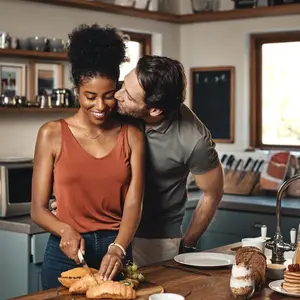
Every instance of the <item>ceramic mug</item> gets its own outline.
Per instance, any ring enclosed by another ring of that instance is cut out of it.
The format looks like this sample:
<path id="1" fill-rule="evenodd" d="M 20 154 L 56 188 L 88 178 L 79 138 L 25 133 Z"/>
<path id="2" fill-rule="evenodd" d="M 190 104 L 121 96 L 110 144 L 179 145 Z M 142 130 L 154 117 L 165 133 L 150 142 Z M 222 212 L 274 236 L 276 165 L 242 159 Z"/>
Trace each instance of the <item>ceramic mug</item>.
<path id="1" fill-rule="evenodd" d="M 242 247 L 250 246 L 257 247 L 259 249 L 264 253 L 265 251 L 265 240 L 260 237 L 256 237 L 258 238 L 243 238 L 242 241 Z"/>

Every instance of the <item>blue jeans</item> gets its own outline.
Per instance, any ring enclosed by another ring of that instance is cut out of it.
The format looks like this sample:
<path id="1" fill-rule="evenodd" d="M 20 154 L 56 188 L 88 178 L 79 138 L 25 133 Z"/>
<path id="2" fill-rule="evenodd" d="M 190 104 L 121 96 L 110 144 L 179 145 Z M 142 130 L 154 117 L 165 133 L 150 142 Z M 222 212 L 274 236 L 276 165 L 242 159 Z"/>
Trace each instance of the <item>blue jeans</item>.
<path id="1" fill-rule="evenodd" d="M 67 257 L 59 247 L 60 239 L 58 236 L 50 235 L 44 256 L 44 258 L 41 272 L 41 276 L 42 286 L 44 290 L 47 289 L 59 287 L 61 285 L 57 278 L 61 276 L 61 273 L 68 270 L 79 266 L 72 260 Z M 97 269 L 99 269 L 102 259 L 107 252 L 108 247 L 111 243 L 115 241 L 118 231 L 97 231 L 81 234 L 85 241 L 85 261 L 87 262 L 88 266 Z M 132 249 L 130 244 L 126 252 L 127 254 L 124 261 L 132 260 Z"/>

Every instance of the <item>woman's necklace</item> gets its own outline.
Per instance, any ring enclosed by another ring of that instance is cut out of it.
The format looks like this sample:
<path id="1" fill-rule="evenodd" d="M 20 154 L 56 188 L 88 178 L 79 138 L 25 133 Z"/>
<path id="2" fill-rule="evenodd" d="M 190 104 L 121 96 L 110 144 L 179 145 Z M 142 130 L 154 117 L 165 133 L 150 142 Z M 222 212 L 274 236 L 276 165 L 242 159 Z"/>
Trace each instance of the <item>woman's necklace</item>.
<path id="1" fill-rule="evenodd" d="M 100 131 L 96 136 L 93 137 L 89 136 L 91 135 L 85 132 L 84 133 L 85 136 L 91 139 L 96 139 L 102 134 L 104 133 Z M 80 126 L 77 120 L 77 118 L 73 118 L 75 119 L 75 122 L 78 128 L 82 128 L 85 129 L 81 126 Z"/>

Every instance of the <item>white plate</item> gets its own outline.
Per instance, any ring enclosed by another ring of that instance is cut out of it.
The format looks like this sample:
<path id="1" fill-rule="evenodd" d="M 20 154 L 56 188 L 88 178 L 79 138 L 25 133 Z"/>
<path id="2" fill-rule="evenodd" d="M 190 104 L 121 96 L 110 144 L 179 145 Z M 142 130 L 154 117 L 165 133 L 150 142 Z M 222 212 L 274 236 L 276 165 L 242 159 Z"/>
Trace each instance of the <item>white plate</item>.
<path id="1" fill-rule="evenodd" d="M 235 257 L 232 255 L 222 254 L 218 253 L 200 252 L 196 252 L 192 253 L 188 253 L 180 254 L 174 257 L 174 260 L 177 262 L 185 265 L 201 267 L 218 267 L 229 266 L 235 263 Z"/>
<path id="2" fill-rule="evenodd" d="M 269 283 L 269 288 L 276 292 L 280 293 L 280 294 L 296 297 L 300 298 L 300 294 L 293 293 L 285 291 L 282 287 L 282 284 L 284 280 L 275 280 L 277 281 L 273 281 Z"/>

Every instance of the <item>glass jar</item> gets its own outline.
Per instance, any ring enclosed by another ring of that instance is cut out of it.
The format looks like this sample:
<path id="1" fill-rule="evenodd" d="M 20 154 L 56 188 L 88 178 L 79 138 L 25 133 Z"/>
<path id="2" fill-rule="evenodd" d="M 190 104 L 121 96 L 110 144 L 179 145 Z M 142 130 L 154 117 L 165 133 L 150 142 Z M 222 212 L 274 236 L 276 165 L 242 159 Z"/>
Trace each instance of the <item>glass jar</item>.
<path id="1" fill-rule="evenodd" d="M 234 298 L 241 299 L 247 299 L 251 298 L 255 290 L 255 281 L 252 275 L 252 272 L 250 267 L 246 266 L 242 263 L 238 265 L 233 265 L 232 270 L 230 281 L 230 288 Z"/>

